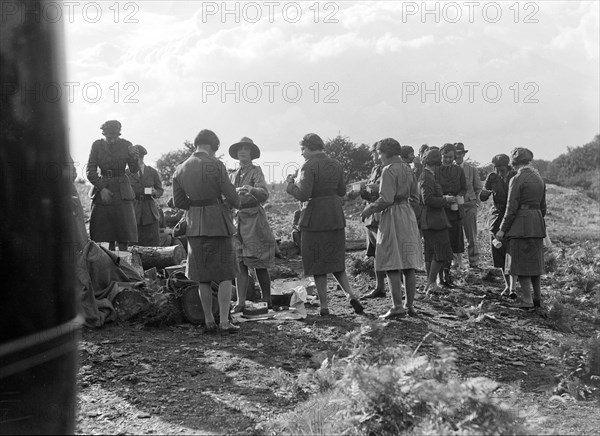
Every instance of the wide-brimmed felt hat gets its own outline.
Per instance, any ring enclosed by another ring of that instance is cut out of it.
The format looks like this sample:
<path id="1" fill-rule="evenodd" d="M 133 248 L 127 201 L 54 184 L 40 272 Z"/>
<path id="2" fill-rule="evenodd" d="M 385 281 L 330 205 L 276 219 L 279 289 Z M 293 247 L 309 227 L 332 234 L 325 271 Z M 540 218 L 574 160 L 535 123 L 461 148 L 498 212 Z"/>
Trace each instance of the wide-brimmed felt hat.
<path id="1" fill-rule="evenodd" d="M 247 146 L 250 148 L 251 158 L 252 160 L 260 158 L 260 150 L 258 146 L 253 143 L 252 139 L 247 137 L 243 137 L 240 141 L 230 146 L 229 151 L 230 156 L 234 159 L 238 159 L 238 155 L 239 148 L 243 146 Z"/>
<path id="2" fill-rule="evenodd" d="M 138 155 L 141 157 L 142 156 L 144 156 L 148 154 L 147 150 L 143 146 L 138 144 L 138 145 L 133 146 L 136 147 L 138 151 Z"/>
<path id="3" fill-rule="evenodd" d="M 456 151 L 460 151 L 467 154 L 468 150 L 465 150 L 464 144 L 460 142 L 458 142 L 454 144 Z"/>
<path id="4" fill-rule="evenodd" d="M 122 126 L 120 122 L 116 120 L 109 120 L 107 121 L 100 126 L 101 130 L 105 133 L 120 133 Z"/>
<path id="5" fill-rule="evenodd" d="M 510 159 L 508 155 L 504 154 L 499 154 L 495 156 L 494 156 L 492 160 L 492 163 L 494 167 L 504 166 L 508 166 L 510 162 Z"/>

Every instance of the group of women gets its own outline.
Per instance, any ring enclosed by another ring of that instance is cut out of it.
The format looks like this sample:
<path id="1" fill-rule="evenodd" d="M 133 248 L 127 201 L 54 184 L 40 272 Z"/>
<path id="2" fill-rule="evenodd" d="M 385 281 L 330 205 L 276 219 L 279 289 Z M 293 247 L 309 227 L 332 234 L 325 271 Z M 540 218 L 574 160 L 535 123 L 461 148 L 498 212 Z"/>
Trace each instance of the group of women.
<path id="1" fill-rule="evenodd" d="M 421 165 L 412 170 L 401 157 L 403 149 L 395 139 L 388 138 L 374 144 L 373 151 L 381 161 L 381 167 L 376 166 L 364 190 L 370 203 L 361 214 L 364 221 L 379 212 L 378 225 L 374 230 L 372 222 L 367 222 L 367 231 L 375 241 L 375 266 L 377 278 L 376 289 L 366 297 L 382 296 L 384 287 L 380 272 L 386 272 L 392 295 L 392 308 L 381 317 L 390 318 L 416 314 L 413 305 L 415 292 L 414 271 L 420 263 L 420 244 L 422 235 L 424 259 L 427 274 L 426 295 L 432 296 L 443 291 L 436 280 L 446 284 L 450 262 L 464 247 L 459 203 L 461 194 L 466 191 L 461 167 L 451 163 L 453 144 L 446 144 L 443 148 L 429 147 L 421 150 Z M 482 202 L 492 196 L 494 202 L 488 223 L 491 238 L 494 266 L 503 270 L 506 286 L 502 294 L 519 300 L 514 303 L 515 307 L 532 308 L 539 306 L 541 301 L 540 275 L 544 273 L 543 239 L 546 235 L 544 217 L 546 212 L 545 185 L 537 170 L 531 166 L 533 155 L 529 149 L 515 147 L 510 156 L 503 154 L 493 157 L 494 172 L 489 174 L 479 195 Z M 401 305 L 401 284 L 403 280 L 405 291 L 405 303 Z M 515 285 L 517 277 L 523 294 L 518 298 Z M 407 204 L 416 198 L 420 206 L 411 208 Z"/>
<path id="2" fill-rule="evenodd" d="M 200 283 L 199 292 L 204 309 L 207 331 L 235 332 L 240 328 L 230 322 L 229 312 L 233 278 L 237 283 L 237 301 L 233 312 L 244 310 L 249 267 L 255 270 L 264 301 L 271 307 L 269 267 L 273 264 L 276 248 L 276 242 L 262 206 L 269 196 L 263 171 L 251 162 L 260 156 L 260 148 L 246 136 L 229 148 L 230 157 L 239 160 L 239 167 L 231 175 L 215 154 L 220 145 L 217 135 L 209 130 L 203 130 L 195 137 L 195 152 L 177 167 L 173 177 L 174 206 L 186 210 L 188 249 L 187 277 Z M 427 274 L 426 294 L 431 295 L 441 290 L 436 281 L 438 275 L 453 257 L 452 238 L 452 214 L 458 201 L 455 195 L 444 195 L 440 182 L 446 176 L 442 170 L 442 152 L 435 146 L 423 152 L 419 178 L 403 157 L 403 149 L 394 138 L 385 138 L 373 146 L 374 160 L 380 160 L 364 189 L 369 203 L 360 215 L 367 222 L 374 250 L 377 281 L 375 292 L 382 292 L 386 276 L 393 296 L 391 308 L 380 317 L 387 319 L 417 314 L 414 305 L 416 289 L 415 271 L 425 263 Z M 492 194 L 494 206 L 490 222 L 493 240 L 494 266 L 506 269 L 507 294 L 515 290 L 511 276 L 517 276 L 523 292 L 522 306 L 540 305 L 540 276 L 543 272 L 542 240 L 545 235 L 545 185 L 539 174 L 530 164 L 533 156 L 528 149 L 516 148 L 511 157 L 500 155 L 494 158 L 495 172 L 489 176 L 480 195 L 483 202 Z M 345 272 L 345 220 L 342 203 L 346 190 L 343 168 L 339 162 L 326 155 L 324 142 L 317 134 L 309 133 L 300 140 L 300 152 L 306 160 L 298 175 L 287 176 L 287 192 L 303 204 L 298 222 L 304 275 L 313 276 L 319 297 L 321 317 L 330 315 L 327 292 L 327 274 L 333 274 L 355 312 L 360 315 L 364 310 Z M 96 189 L 94 204 L 104 206 L 106 218 L 121 222 L 126 209 L 118 206 L 132 197 L 131 186 L 121 180 L 126 164 L 133 173 L 137 171 L 137 150 L 126 141 L 119 139 L 120 126 L 104 124 L 103 129 L 110 150 L 117 150 L 110 159 L 104 156 L 107 144 L 93 145 L 92 151 L 103 155 L 102 175 L 87 174 Z M 209 284 L 218 281 L 219 321 L 215 320 L 212 311 L 212 292 Z M 127 240 L 127 234 L 116 233 L 113 241 Z M 91 233 L 96 224 L 92 215 Z M 515 171 L 509 170 L 509 159 Z"/>

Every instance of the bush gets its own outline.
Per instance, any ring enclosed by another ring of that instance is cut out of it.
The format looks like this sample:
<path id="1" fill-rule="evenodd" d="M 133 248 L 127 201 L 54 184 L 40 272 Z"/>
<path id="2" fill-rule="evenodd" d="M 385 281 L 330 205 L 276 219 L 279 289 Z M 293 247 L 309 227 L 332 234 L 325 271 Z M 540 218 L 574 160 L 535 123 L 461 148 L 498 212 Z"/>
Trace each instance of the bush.
<path id="1" fill-rule="evenodd" d="M 498 385 L 492 380 L 482 377 L 463 379 L 459 377 L 456 365 L 457 353 L 452 349 L 436 343 L 437 353 L 433 358 L 401 346 L 386 346 L 385 341 L 384 323 L 373 323 L 348 334 L 347 339 L 353 349 L 348 358 L 325 360 L 319 371 L 314 372 L 315 385 L 322 387 L 325 379 L 328 387 L 292 412 L 271 423 L 270 429 L 272 433 L 299 434 L 393 435 L 408 431 L 418 434 L 524 434 L 527 430 L 508 409 L 498 403 L 492 395 Z"/>

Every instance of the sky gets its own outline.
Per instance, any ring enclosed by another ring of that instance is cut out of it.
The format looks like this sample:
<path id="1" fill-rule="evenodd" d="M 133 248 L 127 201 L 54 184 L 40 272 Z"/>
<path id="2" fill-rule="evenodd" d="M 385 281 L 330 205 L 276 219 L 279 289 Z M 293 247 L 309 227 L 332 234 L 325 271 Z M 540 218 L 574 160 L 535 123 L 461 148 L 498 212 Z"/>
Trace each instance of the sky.
<path id="1" fill-rule="evenodd" d="M 151 166 L 163 154 L 182 147 L 185 140 L 192 140 L 201 129 L 212 129 L 221 140 L 221 153 L 228 168 L 236 165 L 227 152 L 230 145 L 247 135 L 262 149 L 258 163 L 269 181 L 280 181 L 302 162 L 298 143 L 305 133 L 315 132 L 325 140 L 341 134 L 357 144 L 369 144 L 389 136 L 416 149 L 423 143 L 440 146 L 447 142 L 464 142 L 468 158 L 481 164 L 489 163 L 496 153 L 509 153 L 514 146 L 529 147 L 538 159 L 552 160 L 570 147 L 584 145 L 600 132 L 599 1 L 476 2 L 414 2 L 408 1 L 344 2 L 222 2 L 180 1 L 80 2 L 55 3 L 45 11 L 48 18 L 64 21 L 67 70 L 64 98 L 68 97 L 70 150 L 82 173 L 93 141 L 101 137 L 100 124 L 112 118 L 122 122 L 122 137 L 149 150 L 146 160 Z"/>

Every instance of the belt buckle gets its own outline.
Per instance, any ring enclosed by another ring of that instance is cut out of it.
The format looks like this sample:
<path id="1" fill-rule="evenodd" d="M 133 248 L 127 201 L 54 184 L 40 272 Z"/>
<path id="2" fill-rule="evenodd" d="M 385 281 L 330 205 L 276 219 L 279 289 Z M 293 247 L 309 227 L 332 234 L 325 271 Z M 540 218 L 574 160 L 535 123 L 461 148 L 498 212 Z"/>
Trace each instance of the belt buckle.
<path id="1" fill-rule="evenodd" d="M 107 177 L 111 178 L 113 177 L 113 173 L 112 170 L 107 170 Z"/>

